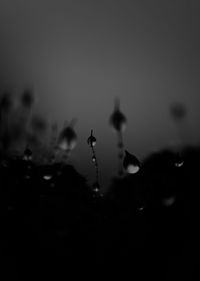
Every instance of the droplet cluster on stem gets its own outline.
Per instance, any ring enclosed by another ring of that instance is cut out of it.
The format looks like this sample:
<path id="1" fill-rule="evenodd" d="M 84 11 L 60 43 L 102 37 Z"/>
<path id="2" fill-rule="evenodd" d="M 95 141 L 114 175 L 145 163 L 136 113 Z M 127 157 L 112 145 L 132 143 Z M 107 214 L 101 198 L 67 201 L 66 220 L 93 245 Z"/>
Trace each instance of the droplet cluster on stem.
<path id="1" fill-rule="evenodd" d="M 96 139 L 93 135 L 93 130 L 91 130 L 91 135 L 88 137 L 87 142 L 90 147 L 91 147 L 92 153 L 92 162 L 93 162 L 95 166 L 96 174 L 95 183 L 93 185 L 93 190 L 96 194 L 97 193 L 100 191 L 99 178 L 99 171 L 97 159 L 94 147 L 96 144 Z"/>

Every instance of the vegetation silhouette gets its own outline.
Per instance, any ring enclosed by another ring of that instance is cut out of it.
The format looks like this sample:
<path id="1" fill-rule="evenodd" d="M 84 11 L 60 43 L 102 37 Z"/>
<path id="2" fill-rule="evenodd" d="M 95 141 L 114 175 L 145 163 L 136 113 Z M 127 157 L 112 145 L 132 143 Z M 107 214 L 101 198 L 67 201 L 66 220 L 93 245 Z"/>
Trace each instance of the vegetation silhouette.
<path id="1" fill-rule="evenodd" d="M 98 163 L 95 150 L 94 147 L 96 144 L 96 139 L 93 135 L 93 130 L 91 130 L 91 135 L 88 137 L 87 142 L 90 147 L 92 151 L 92 161 L 94 164 L 96 173 L 94 185 L 93 183 L 93 190 L 95 194 L 95 196 L 100 196 L 100 192 L 99 177 L 99 172 Z"/>
<path id="2" fill-rule="evenodd" d="M 77 137 L 73 127 L 65 126 L 59 135 L 56 124 L 52 124 L 52 130 L 47 147 L 42 144 L 38 135 L 46 129 L 46 122 L 42 119 L 35 119 L 29 123 L 17 122 L 12 121 L 10 117 L 15 116 L 11 107 L 12 101 L 7 103 L 0 101 L 0 184 L 0 211 L 1 225 L 0 240 L 2 247 L 1 255 L 3 269 L 8 276 L 28 280 L 40 277 L 69 278 L 71 272 L 75 278 L 81 273 L 83 278 L 91 276 L 110 274 L 115 278 L 121 276 L 125 278 L 129 276 L 142 280 L 152 277 L 156 280 L 168 280 L 163 276 L 170 276 L 170 280 L 178 280 L 185 276 L 185 271 L 190 273 L 188 280 L 192 280 L 192 273 L 197 263 L 194 258 L 193 253 L 198 243 L 199 235 L 197 222 L 199 210 L 198 200 L 200 147 L 186 147 L 174 151 L 166 149 L 153 153 L 140 161 L 133 155 L 126 153 L 120 160 L 126 161 L 121 168 L 125 170 L 114 178 L 105 196 L 94 196 L 94 189 L 87 184 L 87 180 L 71 165 L 67 164 L 66 159 L 58 156 L 56 150 L 58 142 L 65 156 L 66 151 L 74 149 Z M 96 139 L 91 132 L 88 142 L 96 161 L 96 155 L 93 147 L 96 143 Z M 127 155 L 132 165 L 140 167 L 133 173 L 127 172 Z M 23 143 L 18 152 L 13 147 L 13 143 L 19 140 Z M 23 102 L 28 108 L 32 107 L 32 102 L 26 97 Z M 189 256 L 188 267 L 182 268 L 188 255 Z M 178 118 L 184 115 L 178 111 Z M 29 125 L 35 130 L 30 131 Z M 121 127 L 116 127 L 118 132 Z"/>

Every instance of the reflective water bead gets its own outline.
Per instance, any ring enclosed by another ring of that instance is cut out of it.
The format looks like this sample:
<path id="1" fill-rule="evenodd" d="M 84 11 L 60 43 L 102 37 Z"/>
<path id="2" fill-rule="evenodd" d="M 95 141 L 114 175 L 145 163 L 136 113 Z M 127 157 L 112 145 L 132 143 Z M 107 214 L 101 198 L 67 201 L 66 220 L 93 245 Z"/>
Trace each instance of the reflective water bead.
<path id="1" fill-rule="evenodd" d="M 183 166 L 184 162 L 184 161 L 180 153 L 177 153 L 175 157 L 175 164 L 174 162 L 175 167 L 179 167 L 178 168 Z"/>
<path id="2" fill-rule="evenodd" d="M 125 151 L 125 155 L 123 163 L 123 166 L 127 173 L 132 174 L 133 174 L 137 173 L 140 169 L 141 165 L 139 161 L 135 156 L 131 154 L 126 150 Z"/>
<path id="3" fill-rule="evenodd" d="M 88 145 L 92 146 L 93 148 L 96 144 L 96 139 L 93 135 L 93 130 L 91 130 L 91 134 L 89 138 L 87 140 Z"/>
<path id="4" fill-rule="evenodd" d="M 74 149 L 77 143 L 77 136 L 75 132 L 72 127 L 68 126 L 70 127 L 65 128 L 61 133 L 58 140 L 58 148 L 64 151 L 70 151 Z"/>
<path id="5" fill-rule="evenodd" d="M 43 178 L 43 179 L 48 181 L 49 180 L 52 178 L 52 175 L 48 174 L 50 175 L 46 174 L 48 175 L 44 175 Z"/>
<path id="6" fill-rule="evenodd" d="M 95 192 L 99 192 L 100 190 L 99 182 L 98 184 L 97 182 L 93 184 L 93 191 Z"/>

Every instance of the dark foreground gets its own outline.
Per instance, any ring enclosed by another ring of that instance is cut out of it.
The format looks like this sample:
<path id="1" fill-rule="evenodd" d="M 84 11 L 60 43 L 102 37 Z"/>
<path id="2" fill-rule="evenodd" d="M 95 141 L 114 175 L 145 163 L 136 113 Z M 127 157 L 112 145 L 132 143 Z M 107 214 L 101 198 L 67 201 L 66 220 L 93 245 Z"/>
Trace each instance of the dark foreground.
<path id="1" fill-rule="evenodd" d="M 93 192 L 87 185 L 85 179 L 76 172 L 72 166 L 57 164 L 49 166 L 39 166 L 20 159 L 11 159 L 7 161 L 1 161 L 0 176 L 1 187 L 0 192 L 0 217 L 1 221 L 0 242 L 1 271 L 2 280 L 13 278 L 21 280 L 35 280 L 53 278 L 57 280 L 71 279 L 79 276 L 95 279 L 99 277 L 104 278 L 109 276 L 113 279 L 118 277 L 122 280 L 129 278 L 137 280 L 197 280 L 199 238 L 198 225 L 199 199 L 198 192 L 200 185 L 199 177 L 200 169 L 200 150 L 195 148 L 187 148 L 182 155 L 184 163 L 176 163 L 176 157 L 172 152 L 163 151 L 146 159 L 141 169 L 137 174 L 118 179 L 114 179 L 108 193 L 102 196 Z"/>

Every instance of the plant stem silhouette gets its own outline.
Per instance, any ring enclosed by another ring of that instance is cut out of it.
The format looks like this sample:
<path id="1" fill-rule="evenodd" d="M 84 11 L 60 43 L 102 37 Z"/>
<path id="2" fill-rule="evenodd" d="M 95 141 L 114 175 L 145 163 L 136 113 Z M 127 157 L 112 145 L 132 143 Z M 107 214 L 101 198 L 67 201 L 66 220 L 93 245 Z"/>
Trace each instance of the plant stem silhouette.
<path id="1" fill-rule="evenodd" d="M 93 186 L 94 187 L 94 191 L 97 192 L 98 192 L 100 188 L 99 181 L 99 170 L 98 163 L 94 147 L 96 144 L 96 139 L 93 135 L 93 130 L 91 130 L 91 134 L 87 141 L 91 148 L 92 152 L 92 160 L 95 166 L 96 173 L 95 182 Z"/>

